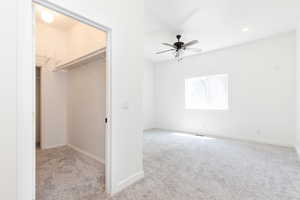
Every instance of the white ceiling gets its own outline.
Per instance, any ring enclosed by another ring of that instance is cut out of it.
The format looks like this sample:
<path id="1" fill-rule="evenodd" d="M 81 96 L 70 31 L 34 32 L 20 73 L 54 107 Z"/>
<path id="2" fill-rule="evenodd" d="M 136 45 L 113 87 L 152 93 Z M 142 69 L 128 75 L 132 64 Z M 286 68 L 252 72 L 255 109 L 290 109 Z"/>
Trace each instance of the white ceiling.
<path id="1" fill-rule="evenodd" d="M 146 0 L 145 3 L 145 53 L 146 58 L 154 62 L 158 62 L 166 60 L 173 59 L 171 53 L 157 55 L 155 52 L 169 48 L 161 45 L 162 42 L 174 43 L 176 39 L 175 36 L 179 33 L 183 34 L 183 41 L 185 42 L 196 39 L 200 42 L 194 47 L 200 47 L 205 52 L 240 44 L 280 33 L 294 30 L 300 22 L 300 0 L 206 0 Z M 250 30 L 247 32 L 243 32 L 242 29 L 246 27 Z"/>

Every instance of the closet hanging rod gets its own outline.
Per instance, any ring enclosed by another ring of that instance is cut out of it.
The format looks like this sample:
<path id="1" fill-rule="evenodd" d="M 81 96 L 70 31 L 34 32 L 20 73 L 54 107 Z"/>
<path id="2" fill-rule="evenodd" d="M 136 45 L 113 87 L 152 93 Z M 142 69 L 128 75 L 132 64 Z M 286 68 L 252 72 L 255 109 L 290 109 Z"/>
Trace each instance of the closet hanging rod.
<path id="1" fill-rule="evenodd" d="M 52 71 L 57 71 L 62 70 L 73 67 L 85 61 L 87 61 L 96 57 L 97 56 L 98 56 L 106 52 L 106 48 L 105 47 L 100 49 L 99 49 L 91 52 L 87 54 L 75 59 L 59 65 L 55 67 L 56 68 Z"/>

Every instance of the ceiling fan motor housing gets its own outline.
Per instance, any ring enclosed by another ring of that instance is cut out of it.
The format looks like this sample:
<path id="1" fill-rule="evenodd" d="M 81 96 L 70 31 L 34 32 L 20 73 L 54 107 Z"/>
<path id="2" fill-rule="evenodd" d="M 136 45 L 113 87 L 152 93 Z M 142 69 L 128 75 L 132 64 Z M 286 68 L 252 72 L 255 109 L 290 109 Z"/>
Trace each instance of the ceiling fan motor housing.
<path id="1" fill-rule="evenodd" d="M 176 45 L 176 51 L 180 50 L 180 48 L 181 50 L 184 45 L 184 44 L 185 43 L 180 41 L 181 37 L 181 35 L 177 35 L 176 37 L 178 41 L 179 42 L 175 42 L 174 45 L 175 47 Z"/>
<path id="2" fill-rule="evenodd" d="M 177 42 L 173 44 L 175 45 L 177 50 L 183 49 L 182 48 L 184 44 L 183 42 Z"/>

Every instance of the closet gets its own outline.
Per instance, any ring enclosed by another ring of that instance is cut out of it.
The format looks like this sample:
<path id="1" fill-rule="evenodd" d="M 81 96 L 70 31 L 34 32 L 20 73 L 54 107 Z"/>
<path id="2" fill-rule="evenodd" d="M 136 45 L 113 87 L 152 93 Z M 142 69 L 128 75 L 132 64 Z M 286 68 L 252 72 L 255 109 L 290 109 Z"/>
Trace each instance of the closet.
<path id="1" fill-rule="evenodd" d="M 46 182 L 47 176 L 65 168 L 76 170 L 77 169 L 63 162 L 56 163 L 54 167 L 56 171 L 50 171 L 52 170 L 45 161 L 57 161 L 58 159 L 52 156 L 59 155 L 68 160 L 67 156 L 76 154 L 74 153 L 70 154 L 71 150 L 85 156 L 103 165 L 105 160 L 105 135 L 106 127 L 105 123 L 106 113 L 106 33 L 91 26 L 82 23 L 71 18 L 39 6 L 36 6 L 37 11 L 36 18 L 36 66 L 38 66 L 36 70 L 36 127 L 37 159 L 37 170 L 41 170 L 37 173 L 38 195 L 38 199 L 43 199 L 45 194 Z M 57 174 L 61 184 L 58 188 L 68 187 L 70 180 L 66 178 L 65 183 L 63 178 L 73 174 Z M 91 184 L 100 184 L 93 182 L 93 173 L 89 177 L 85 177 L 86 171 L 83 177 L 73 176 L 73 182 L 79 181 L 77 185 L 82 183 L 81 178 L 87 181 L 90 180 Z M 103 167 L 99 170 L 94 171 L 102 174 L 95 174 L 94 177 L 104 177 Z M 56 20 L 51 20 L 50 14 Z M 75 158 L 75 164 L 80 159 Z M 90 167 L 85 165 L 84 170 Z M 51 179 L 54 184 L 57 181 Z M 50 190 L 51 193 L 58 192 Z M 51 151 L 56 152 L 50 155 Z M 90 164 L 91 161 L 83 164 Z M 45 12 L 49 14 L 47 18 Z"/>

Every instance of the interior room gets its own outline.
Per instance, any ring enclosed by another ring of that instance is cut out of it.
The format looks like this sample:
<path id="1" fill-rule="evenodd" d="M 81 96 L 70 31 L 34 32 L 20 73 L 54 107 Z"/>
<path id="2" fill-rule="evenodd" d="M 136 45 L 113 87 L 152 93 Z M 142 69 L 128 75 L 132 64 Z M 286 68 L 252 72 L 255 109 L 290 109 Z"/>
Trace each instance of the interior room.
<path id="1" fill-rule="evenodd" d="M 145 179 L 145 186 L 155 179 L 156 184 L 160 179 L 165 185 L 154 189 L 164 199 L 253 199 L 265 200 L 270 199 L 299 199 L 300 195 L 299 184 L 300 159 L 299 148 L 297 156 L 296 114 L 296 30 L 281 33 L 235 46 L 196 55 L 184 57 L 179 62 L 175 59 L 154 64 L 150 62 L 146 64 L 148 73 L 145 85 L 148 86 L 147 93 L 152 89 L 153 101 L 147 104 L 144 109 L 150 117 L 144 123 L 144 152 L 145 174 L 151 174 L 151 179 Z M 166 176 L 163 182 L 159 176 Z"/>
<path id="2" fill-rule="evenodd" d="M 145 1 L 145 44 L 144 53 L 145 57 L 144 72 L 144 167 L 146 178 L 142 184 L 146 189 L 151 184 L 151 189 L 157 196 L 151 194 L 152 199 L 220 199 L 225 200 L 266 199 L 300 199 L 300 172 L 299 119 L 299 60 L 300 38 L 299 19 L 300 3 L 295 1 L 231 1 L 194 1 L 184 2 L 176 1 L 171 3 L 167 1 Z M 167 14 L 166 10 L 172 10 L 172 14 Z M 136 186 L 138 192 L 143 186 Z"/>
<path id="3" fill-rule="evenodd" d="M 249 1 L 233 0 L 132 0 L 128 1 L 112 0 L 31 0 L 27 1 L 13 0 L 1 4 L 0 11 L 1 32 L 0 43 L 0 100 L 0 199 L 7 200 L 209 200 L 300 200 L 300 0 L 253 0 Z"/>
<path id="4" fill-rule="evenodd" d="M 214 30 L 202 23 L 205 29 L 200 31 L 197 29 L 201 12 L 197 11 L 187 18 L 177 16 L 174 20 L 155 9 L 150 11 L 146 10 L 146 19 L 152 20 L 152 26 L 146 28 L 145 56 L 143 80 L 143 159 L 145 178 L 131 186 L 115 196 L 116 199 L 202 199 L 296 199 L 300 196 L 299 181 L 300 162 L 297 153 L 296 116 L 296 101 L 297 27 L 286 23 L 296 19 L 297 14 L 286 17 L 286 22 L 268 29 L 260 27 L 256 19 L 250 18 L 248 24 L 240 24 L 233 20 L 228 28 L 223 30 L 218 21 Z M 41 121 L 36 124 L 36 141 L 40 148 L 37 152 L 37 198 L 42 199 L 48 196 L 64 199 L 77 195 L 82 199 L 105 199 L 104 169 L 105 97 L 105 58 L 106 36 L 104 32 L 54 12 L 55 20 L 49 23 L 43 19 L 45 8 L 37 7 L 37 58 L 37 73 L 36 94 L 41 96 L 35 103 L 41 109 L 36 111 Z M 164 21 L 176 27 L 177 21 L 187 21 L 173 30 L 166 26 L 161 29 L 154 27 Z M 270 14 L 276 19 L 283 16 L 274 11 L 275 5 L 270 8 Z M 268 24 L 269 20 L 265 18 L 258 12 L 256 16 L 260 18 L 260 24 Z M 119 106 L 124 110 L 129 109 L 130 105 L 125 101 Z M 192 10 L 188 9 L 180 11 L 188 16 Z M 153 14 L 162 17 L 154 20 Z M 53 11 L 45 9 L 50 15 Z"/>
<path id="5" fill-rule="evenodd" d="M 36 22 L 35 26 L 36 42 L 36 138 L 36 199 L 69 199 L 75 196 L 85 200 L 95 193 L 104 193 L 105 187 L 105 137 L 106 127 L 105 123 L 106 113 L 106 32 L 39 5 L 35 5 L 36 13 Z"/>

